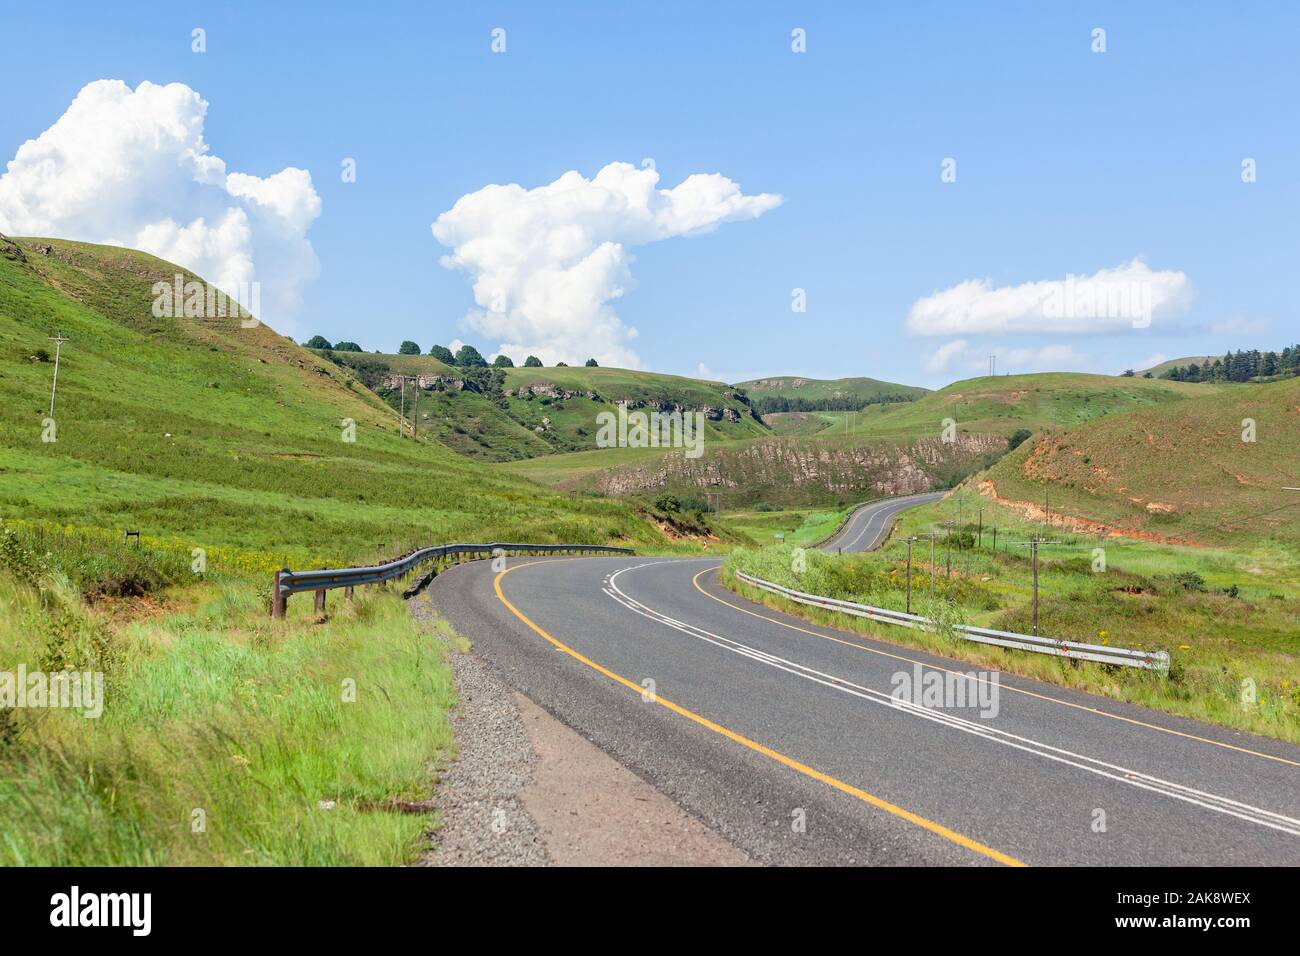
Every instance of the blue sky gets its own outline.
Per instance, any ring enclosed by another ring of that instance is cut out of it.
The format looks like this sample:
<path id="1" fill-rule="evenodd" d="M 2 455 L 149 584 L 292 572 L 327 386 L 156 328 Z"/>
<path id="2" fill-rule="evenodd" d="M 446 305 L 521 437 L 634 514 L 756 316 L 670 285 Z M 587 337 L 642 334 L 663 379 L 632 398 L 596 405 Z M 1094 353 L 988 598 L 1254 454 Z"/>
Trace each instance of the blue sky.
<path id="1" fill-rule="evenodd" d="M 665 189 L 696 173 L 722 173 L 749 194 L 778 193 L 781 206 L 701 236 L 669 238 L 630 249 L 634 285 L 609 305 L 639 334 L 632 345 L 644 368 L 737 380 L 763 374 L 864 375 L 933 386 L 974 374 L 974 359 L 998 352 L 1000 371 L 1041 371 L 1060 365 L 1113 373 L 1156 354 L 1171 357 L 1288 344 L 1296 338 L 1295 297 L 1300 150 L 1296 110 L 1300 14 L 1294 5 L 1034 3 L 897 5 L 736 3 L 373 4 L 221 5 L 22 6 L 6 14 L 0 48 L 8 79 L 0 124 L 3 159 L 56 122 L 87 82 L 186 83 L 209 103 L 202 136 L 231 169 L 265 178 L 288 166 L 310 170 L 321 209 L 306 235 L 320 261 L 320 277 L 306 284 L 292 334 L 358 340 L 367 349 L 395 350 L 398 341 L 471 341 L 488 354 L 501 344 L 462 323 L 474 303 L 469 276 L 442 267 L 430 224 L 460 198 L 494 182 L 540 187 L 573 169 L 589 179 L 610 162 L 653 159 Z M 1058 332 L 1027 328 L 914 336 L 904 324 L 916 300 L 973 279 L 999 287 L 1097 273 L 1138 259 L 1157 272 L 1183 273 L 1190 303 L 1144 328 L 1109 325 Z M 191 53 L 192 28 L 206 29 L 208 52 Z M 339 179 L 344 157 L 357 159 L 357 182 Z M 957 182 L 941 183 L 940 163 L 957 160 Z M 790 31 L 807 32 L 807 53 L 792 53 Z M 807 312 L 791 312 L 793 288 L 806 289 Z M 506 53 L 489 50 L 495 27 L 506 29 Z M 1090 50 L 1095 27 L 1106 30 L 1106 53 Z M 1257 162 L 1257 182 L 1242 183 L 1241 162 Z M 949 364 L 934 354 L 956 340 Z"/>

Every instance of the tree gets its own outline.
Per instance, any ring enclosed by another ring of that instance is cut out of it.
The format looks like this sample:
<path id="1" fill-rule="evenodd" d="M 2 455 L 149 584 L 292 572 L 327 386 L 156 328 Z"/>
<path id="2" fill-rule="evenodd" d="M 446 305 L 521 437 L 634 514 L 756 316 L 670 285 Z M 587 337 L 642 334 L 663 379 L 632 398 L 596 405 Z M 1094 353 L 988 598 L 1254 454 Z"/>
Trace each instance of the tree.
<path id="1" fill-rule="evenodd" d="M 1136 372 L 1132 369 L 1127 369 L 1122 373 L 1122 377 L 1134 377 Z"/>
<path id="2" fill-rule="evenodd" d="M 357 343 L 349 341 L 337 342 L 333 347 L 333 351 L 358 352 L 364 351 Z"/>
<path id="3" fill-rule="evenodd" d="M 448 365 L 455 365 L 455 358 L 450 350 L 446 346 L 434 344 L 429 351 L 429 355 Z"/>
<path id="4" fill-rule="evenodd" d="M 562 361 L 557 363 L 555 367 L 559 368 L 568 367 L 566 363 Z"/>
<path id="5" fill-rule="evenodd" d="M 585 362 L 585 367 L 598 367 L 598 364 L 595 358 L 590 358 Z"/>
<path id="6" fill-rule="evenodd" d="M 1022 428 L 1014 432 L 1008 439 L 1008 452 L 1015 449 L 1026 440 L 1032 436 L 1032 432 Z"/>
<path id="7" fill-rule="evenodd" d="M 495 357 L 492 365 L 494 368 L 513 368 L 515 367 L 513 362 L 508 355 L 500 354 Z"/>
<path id="8" fill-rule="evenodd" d="M 417 343 L 409 340 L 405 340 L 399 345 L 398 354 L 405 355 L 421 355 L 421 350 Z"/>
<path id="9" fill-rule="evenodd" d="M 304 343 L 307 348 L 313 349 L 330 350 L 334 348 L 330 341 L 319 335 L 314 335 Z"/>
<path id="10" fill-rule="evenodd" d="M 524 367 L 529 368 L 538 368 L 543 367 L 540 359 L 533 355 L 529 355 L 524 362 Z"/>
<path id="11" fill-rule="evenodd" d="M 463 367 L 487 367 L 488 364 L 479 351 L 471 345 L 463 345 L 457 352 L 455 356 L 455 365 Z"/>

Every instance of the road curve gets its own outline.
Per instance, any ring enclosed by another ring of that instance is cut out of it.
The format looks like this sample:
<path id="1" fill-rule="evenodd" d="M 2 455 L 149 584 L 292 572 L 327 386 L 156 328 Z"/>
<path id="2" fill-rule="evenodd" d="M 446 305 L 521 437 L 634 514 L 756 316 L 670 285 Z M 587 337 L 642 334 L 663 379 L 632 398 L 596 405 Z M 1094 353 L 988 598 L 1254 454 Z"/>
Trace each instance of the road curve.
<path id="1" fill-rule="evenodd" d="M 767 863 L 1002 865 L 1030 864 L 1219 865 L 1300 864 L 1300 747 L 1234 732 L 1006 674 L 997 675 L 997 696 L 952 707 L 891 697 L 903 674 L 920 684 L 973 670 L 970 665 L 792 618 L 741 598 L 716 583 L 717 559 L 621 557 L 518 560 L 498 574 L 487 561 L 465 564 L 434 579 L 429 595 L 442 613 L 510 683 L 756 858 Z M 993 674 L 955 680 L 954 684 L 992 694 Z"/>
<path id="2" fill-rule="evenodd" d="M 841 529 L 820 546 L 823 551 L 851 553 L 873 550 L 886 538 L 895 515 L 909 508 L 942 498 L 946 493 L 941 491 L 886 499 L 866 504 L 854 511 Z"/>

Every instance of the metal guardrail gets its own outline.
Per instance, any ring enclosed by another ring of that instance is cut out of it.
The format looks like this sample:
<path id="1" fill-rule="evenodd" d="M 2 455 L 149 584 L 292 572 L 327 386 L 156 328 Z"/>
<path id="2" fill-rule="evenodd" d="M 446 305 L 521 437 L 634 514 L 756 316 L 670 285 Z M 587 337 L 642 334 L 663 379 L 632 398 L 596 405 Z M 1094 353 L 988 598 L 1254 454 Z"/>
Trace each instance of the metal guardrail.
<path id="1" fill-rule="evenodd" d="M 601 545 L 489 543 L 485 544 L 448 544 L 422 548 L 387 563 L 373 566 L 293 572 L 286 568 L 276 572 L 273 589 L 272 617 L 284 618 L 289 595 L 302 592 L 315 592 L 316 611 L 324 610 L 326 590 L 343 587 L 349 599 L 355 586 L 381 583 L 405 576 L 426 561 L 464 556 L 491 557 L 513 554 L 580 554 L 585 553 L 634 554 L 633 549 Z M 412 591 L 428 583 L 425 578 Z"/>
<path id="2" fill-rule="evenodd" d="M 1080 660 L 1168 672 L 1171 656 L 1165 651 L 1147 651 L 1068 641 L 965 625 L 956 625 L 954 629 L 971 641 Z M 736 578 L 761 589 L 784 596 L 798 603 L 825 608 L 885 623 L 909 627 L 930 628 L 933 622 L 922 616 L 801 592 L 736 571 Z"/>

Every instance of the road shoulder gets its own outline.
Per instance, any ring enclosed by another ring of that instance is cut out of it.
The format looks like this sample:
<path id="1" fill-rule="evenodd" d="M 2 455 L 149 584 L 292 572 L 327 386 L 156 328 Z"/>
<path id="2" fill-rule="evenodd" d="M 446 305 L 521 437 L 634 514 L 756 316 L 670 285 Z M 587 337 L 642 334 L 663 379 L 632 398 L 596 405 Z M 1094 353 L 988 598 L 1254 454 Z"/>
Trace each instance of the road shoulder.
<path id="1" fill-rule="evenodd" d="M 452 715 L 459 754 L 440 779 L 434 799 L 440 822 L 417 866 L 711 866 L 752 865 L 750 857 L 598 747 L 505 683 L 493 667 L 474 651 L 447 648 L 460 700 Z M 409 605 L 417 618 L 429 619 L 433 608 L 418 598 Z"/>

